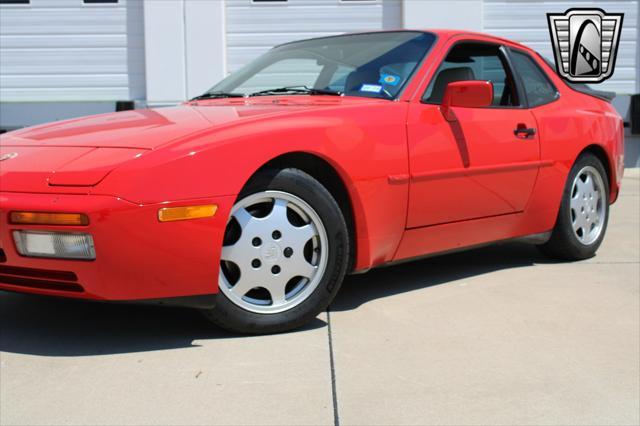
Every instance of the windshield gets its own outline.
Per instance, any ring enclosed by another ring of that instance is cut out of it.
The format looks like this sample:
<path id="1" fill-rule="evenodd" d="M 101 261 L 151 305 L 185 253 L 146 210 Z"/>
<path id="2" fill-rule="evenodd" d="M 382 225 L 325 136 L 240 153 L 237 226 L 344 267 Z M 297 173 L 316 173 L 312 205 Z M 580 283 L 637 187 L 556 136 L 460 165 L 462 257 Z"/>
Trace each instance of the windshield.
<path id="1" fill-rule="evenodd" d="M 274 48 L 223 80 L 207 92 L 203 97 L 230 96 L 250 96 L 284 94 L 343 94 L 351 96 L 372 97 L 387 99 L 394 99 L 401 91 L 435 41 L 435 34 L 410 31 L 398 31 L 347 35 L 314 39 L 286 44 Z"/>

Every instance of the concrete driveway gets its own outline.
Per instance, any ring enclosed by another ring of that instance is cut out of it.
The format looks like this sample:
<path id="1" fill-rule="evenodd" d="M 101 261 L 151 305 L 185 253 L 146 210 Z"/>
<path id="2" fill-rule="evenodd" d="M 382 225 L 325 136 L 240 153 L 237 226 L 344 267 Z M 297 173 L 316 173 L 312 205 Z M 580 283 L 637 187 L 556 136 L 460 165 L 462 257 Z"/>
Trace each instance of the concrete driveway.
<path id="1" fill-rule="evenodd" d="M 348 278 L 330 313 L 325 313 L 303 331 L 266 337 L 237 337 L 211 327 L 196 311 L 86 303 L 0 293 L 0 425 L 208 425 L 219 424 L 268 425 L 355 424 L 548 425 L 638 425 L 640 421 L 640 177 L 637 169 L 628 171 L 620 200 L 612 207 L 609 233 L 597 257 L 579 263 L 553 263 L 525 244 L 508 244 L 440 257 Z"/>

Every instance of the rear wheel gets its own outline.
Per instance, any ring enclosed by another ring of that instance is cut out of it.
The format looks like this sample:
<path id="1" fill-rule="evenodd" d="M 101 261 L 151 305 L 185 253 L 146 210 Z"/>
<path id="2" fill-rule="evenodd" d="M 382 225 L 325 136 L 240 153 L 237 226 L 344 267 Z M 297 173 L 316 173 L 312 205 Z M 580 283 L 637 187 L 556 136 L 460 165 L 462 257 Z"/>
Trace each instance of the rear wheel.
<path id="1" fill-rule="evenodd" d="M 219 290 L 214 308 L 204 312 L 213 322 L 231 331 L 246 333 L 270 333 L 283 331 L 298 327 L 310 321 L 330 303 L 339 289 L 347 268 L 349 253 L 347 228 L 340 209 L 327 189 L 312 177 L 296 168 L 262 173 L 250 182 L 240 195 L 232 210 L 225 234 L 221 257 Z"/>
<path id="2" fill-rule="evenodd" d="M 566 260 L 578 260 L 593 257 L 602 242 L 607 228 L 609 208 L 609 186 L 606 172 L 600 160 L 592 154 L 586 153 L 579 158 L 574 165 L 569 175 L 563 195 L 561 206 L 555 227 L 550 240 L 540 247 L 543 252 L 551 257 Z"/>

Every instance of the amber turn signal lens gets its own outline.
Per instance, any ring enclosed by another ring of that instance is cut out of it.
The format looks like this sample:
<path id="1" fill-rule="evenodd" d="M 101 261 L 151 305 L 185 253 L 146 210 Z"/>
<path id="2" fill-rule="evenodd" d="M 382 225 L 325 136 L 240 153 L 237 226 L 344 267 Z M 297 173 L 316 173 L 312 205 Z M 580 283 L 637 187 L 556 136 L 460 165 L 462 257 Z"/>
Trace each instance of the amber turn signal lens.
<path id="1" fill-rule="evenodd" d="M 88 216 L 84 214 L 68 213 L 54 213 L 32 212 L 10 212 L 10 223 L 15 224 L 44 225 L 78 226 L 85 226 L 89 224 L 89 220 Z"/>
<path id="2" fill-rule="evenodd" d="M 201 205 L 199 206 L 191 206 L 181 207 L 163 208 L 158 211 L 158 217 L 161 222 L 166 222 L 201 218 L 212 217 L 217 213 L 217 205 Z"/>

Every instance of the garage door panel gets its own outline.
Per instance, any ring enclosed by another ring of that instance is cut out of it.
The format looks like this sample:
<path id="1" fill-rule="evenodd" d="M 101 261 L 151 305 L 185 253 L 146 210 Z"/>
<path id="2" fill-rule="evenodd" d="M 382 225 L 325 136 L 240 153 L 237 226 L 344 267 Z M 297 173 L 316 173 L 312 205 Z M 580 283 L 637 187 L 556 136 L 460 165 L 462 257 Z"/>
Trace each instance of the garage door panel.
<path id="1" fill-rule="evenodd" d="M 124 33 L 126 29 L 126 10 L 122 7 L 109 10 L 92 8 L 63 9 L 35 9 L 23 8 L 23 9 L 3 7 L 0 17 L 0 24 L 3 34 L 54 34 L 77 33 L 99 34 L 110 33 Z M 57 0 L 49 0 L 54 2 Z"/>
<path id="2" fill-rule="evenodd" d="M 539 19 L 537 15 L 549 13 L 561 13 L 571 8 L 604 8 L 606 11 L 618 13 L 625 13 L 625 20 L 637 21 L 637 2 L 633 1 L 573 1 L 569 2 L 563 1 L 549 1 L 543 2 L 532 0 L 505 2 L 507 1 L 484 0 L 484 9 L 485 25 L 489 25 L 493 28 L 513 28 L 515 23 L 523 28 L 529 28 L 535 25 Z"/>
<path id="3" fill-rule="evenodd" d="M 297 31 L 299 32 L 277 33 L 271 33 L 267 38 L 257 38 L 254 33 L 233 33 L 227 34 L 227 46 L 237 48 L 267 47 L 271 48 L 274 44 L 282 44 L 294 40 L 300 40 L 308 37 L 309 33 L 304 31 Z M 334 35 L 336 32 L 323 31 L 316 33 L 318 37 Z"/>
<path id="4" fill-rule="evenodd" d="M 99 87 L 103 88 L 108 87 L 119 87 L 128 85 L 128 76 L 125 72 L 124 74 L 68 75 L 18 75 L 0 75 L 0 85 L 5 89 L 34 89 L 59 88 L 61 89 L 73 87 Z"/>
<path id="5" fill-rule="evenodd" d="M 3 35 L 0 45 L 4 49 L 30 48 L 37 45 L 41 48 L 68 48 L 97 47 L 102 48 L 106 47 L 111 48 L 126 47 L 127 43 L 127 36 L 123 34 L 102 34 L 91 37 L 84 35 L 67 34 L 61 35 L 44 34 L 40 35 L 32 34 L 27 34 L 23 35 Z"/>
<path id="6" fill-rule="evenodd" d="M 93 101 L 115 101 L 128 98 L 130 94 L 129 90 L 125 87 L 109 87 L 105 88 L 95 87 L 86 87 L 82 88 L 66 88 L 62 89 L 56 88 L 36 89 L 32 88 L 24 89 L 10 89 L 12 88 L 3 89 L 3 93 L 7 93 L 11 98 L 13 102 L 32 102 L 35 96 L 47 99 L 52 99 L 58 102 L 85 102 L 88 97 Z"/>
<path id="7" fill-rule="evenodd" d="M 32 0 L 30 4 L 25 6 L 0 5 L 0 97 L 3 102 L 88 101 L 142 99 L 145 95 L 145 83 L 143 2 L 122 0 L 115 4 L 86 5 L 80 0 Z"/>

